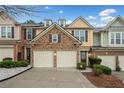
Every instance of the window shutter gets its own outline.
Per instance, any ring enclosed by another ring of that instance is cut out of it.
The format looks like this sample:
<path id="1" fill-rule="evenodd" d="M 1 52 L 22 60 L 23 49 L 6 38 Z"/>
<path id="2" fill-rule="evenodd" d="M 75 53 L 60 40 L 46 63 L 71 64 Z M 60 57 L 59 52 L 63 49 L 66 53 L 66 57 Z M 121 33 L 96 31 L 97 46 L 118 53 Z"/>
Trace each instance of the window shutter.
<path id="1" fill-rule="evenodd" d="M 51 44 L 52 40 L 52 34 L 49 34 L 49 41 Z"/>
<path id="2" fill-rule="evenodd" d="M 33 38 L 35 38 L 36 34 L 36 29 L 33 29 Z"/>
<path id="3" fill-rule="evenodd" d="M 12 32 L 12 38 L 14 38 L 14 28 L 13 26 L 11 32 L 12 30 L 11 34 Z"/>
<path id="4" fill-rule="evenodd" d="M 88 42 L 88 31 L 85 31 L 85 41 Z"/>
<path id="5" fill-rule="evenodd" d="M 24 38 L 26 41 L 26 28 L 24 28 Z"/>
<path id="6" fill-rule="evenodd" d="M 72 31 L 72 35 L 74 36 L 74 31 Z"/>
<path id="7" fill-rule="evenodd" d="M 62 42 L 61 41 L 61 34 L 58 34 L 58 43 Z"/>

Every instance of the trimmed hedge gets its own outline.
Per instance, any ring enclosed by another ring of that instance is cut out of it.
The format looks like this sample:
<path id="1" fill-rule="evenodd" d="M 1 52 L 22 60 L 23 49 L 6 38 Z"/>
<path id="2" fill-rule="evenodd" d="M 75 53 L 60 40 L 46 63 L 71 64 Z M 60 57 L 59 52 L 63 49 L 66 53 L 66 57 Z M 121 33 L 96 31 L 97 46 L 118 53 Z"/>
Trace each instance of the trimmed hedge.
<path id="1" fill-rule="evenodd" d="M 107 67 L 107 66 L 95 64 L 93 67 L 94 68 L 98 67 L 99 68 L 101 69 L 103 73 L 107 75 L 111 75 L 112 71 L 111 68 Z"/>
<path id="2" fill-rule="evenodd" d="M 12 61 L 12 58 L 8 57 L 4 58 L 3 57 L 3 61 L 9 60 Z"/>
<path id="3" fill-rule="evenodd" d="M 100 58 L 94 57 L 89 57 L 89 59 L 90 67 L 93 68 L 93 65 L 96 64 L 101 64 L 102 60 Z"/>
<path id="4" fill-rule="evenodd" d="M 84 62 L 80 62 L 82 63 L 77 63 L 77 69 L 84 70 L 86 69 L 86 63 Z"/>
<path id="5" fill-rule="evenodd" d="M 24 61 L 16 61 L 16 62 L 9 60 L 4 61 L 0 62 L 0 67 L 3 68 L 8 68 L 21 67 L 26 67 L 30 64 L 28 62 Z"/>

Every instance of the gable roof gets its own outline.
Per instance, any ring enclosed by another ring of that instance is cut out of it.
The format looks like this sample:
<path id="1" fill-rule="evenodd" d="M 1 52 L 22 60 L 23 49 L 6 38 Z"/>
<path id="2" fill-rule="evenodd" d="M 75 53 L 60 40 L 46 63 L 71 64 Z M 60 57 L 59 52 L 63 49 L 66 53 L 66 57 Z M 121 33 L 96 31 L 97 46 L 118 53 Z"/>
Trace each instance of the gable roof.
<path id="1" fill-rule="evenodd" d="M 105 28 L 107 28 L 111 26 L 116 20 L 119 20 L 119 22 L 122 22 L 120 23 L 124 24 L 124 19 L 120 16 L 118 16 L 115 18 L 107 24 Z"/>
<path id="2" fill-rule="evenodd" d="M 31 41 L 28 43 L 33 43 L 34 42 L 44 35 L 53 28 L 56 27 L 63 32 L 76 41 L 80 44 L 81 44 L 81 41 L 77 39 L 77 38 L 73 36 L 68 32 L 56 23 L 54 23 L 46 29 L 44 31 L 40 33 Z"/>
<path id="3" fill-rule="evenodd" d="M 95 28 L 90 24 L 88 24 L 90 23 L 86 21 L 83 17 L 80 16 L 74 20 L 68 27 L 72 25 L 79 20 L 81 20 L 85 23 L 91 28 Z"/>
<path id="4" fill-rule="evenodd" d="M 8 19 L 11 19 L 15 24 L 19 24 L 20 23 L 16 21 L 13 17 L 14 16 L 12 16 L 6 12 L 4 11 L 0 11 L 0 13 L 2 13 L 8 17 L 10 18 Z"/>

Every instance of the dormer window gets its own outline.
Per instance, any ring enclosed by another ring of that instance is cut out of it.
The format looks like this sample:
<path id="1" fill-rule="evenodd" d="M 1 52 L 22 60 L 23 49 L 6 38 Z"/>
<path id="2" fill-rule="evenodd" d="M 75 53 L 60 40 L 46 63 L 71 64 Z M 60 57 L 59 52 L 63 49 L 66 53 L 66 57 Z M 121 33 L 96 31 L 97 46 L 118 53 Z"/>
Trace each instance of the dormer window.
<path id="1" fill-rule="evenodd" d="M 44 19 L 44 26 L 47 27 L 51 25 L 52 24 L 52 20 L 50 19 Z"/>
<path id="2" fill-rule="evenodd" d="M 66 20 L 64 19 L 59 19 L 58 22 L 60 26 L 65 27 L 66 24 Z"/>

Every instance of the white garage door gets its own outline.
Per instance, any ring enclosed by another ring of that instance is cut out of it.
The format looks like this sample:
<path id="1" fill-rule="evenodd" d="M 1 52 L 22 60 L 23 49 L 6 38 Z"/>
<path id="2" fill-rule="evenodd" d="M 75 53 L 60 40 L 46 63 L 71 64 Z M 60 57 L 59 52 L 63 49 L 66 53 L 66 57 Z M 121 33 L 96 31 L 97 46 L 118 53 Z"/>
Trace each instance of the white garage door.
<path id="1" fill-rule="evenodd" d="M 34 51 L 34 67 L 53 67 L 53 52 L 51 51 Z"/>
<path id="2" fill-rule="evenodd" d="M 101 64 L 109 67 L 113 70 L 115 70 L 115 56 L 97 56 L 102 59 L 102 60 Z"/>
<path id="3" fill-rule="evenodd" d="M 124 56 L 119 56 L 119 64 L 121 68 L 121 70 L 124 70 Z"/>
<path id="4" fill-rule="evenodd" d="M 4 59 L 2 58 L 9 57 L 13 58 L 14 57 L 14 53 L 13 48 L 0 48 L 0 61 L 2 61 Z"/>
<path id="5" fill-rule="evenodd" d="M 76 53 L 78 52 L 74 51 L 58 51 L 57 54 L 57 67 L 76 67 Z"/>

